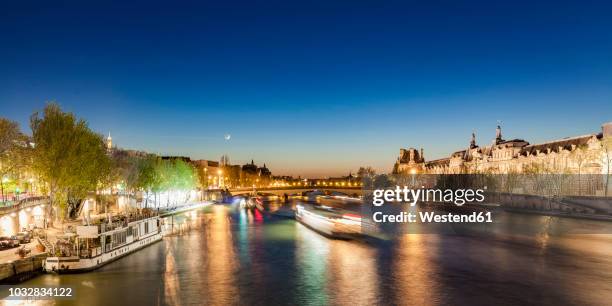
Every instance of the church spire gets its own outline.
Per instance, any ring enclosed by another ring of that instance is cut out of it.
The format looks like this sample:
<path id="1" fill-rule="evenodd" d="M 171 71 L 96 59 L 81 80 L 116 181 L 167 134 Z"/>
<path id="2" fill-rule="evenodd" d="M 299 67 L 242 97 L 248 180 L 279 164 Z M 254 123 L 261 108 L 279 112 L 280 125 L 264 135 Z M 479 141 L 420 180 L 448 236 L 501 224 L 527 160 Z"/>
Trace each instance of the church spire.
<path id="1" fill-rule="evenodd" d="M 108 136 L 106 140 L 106 145 L 108 150 L 111 150 L 112 148 L 112 138 L 109 130 Z"/>
<path id="2" fill-rule="evenodd" d="M 498 144 L 502 142 L 503 141 L 502 136 L 501 127 L 499 121 L 496 130 L 496 135 L 495 144 Z"/>
<path id="3" fill-rule="evenodd" d="M 476 139 L 475 132 L 472 132 L 470 144 L 470 148 L 472 149 L 476 147 Z"/>

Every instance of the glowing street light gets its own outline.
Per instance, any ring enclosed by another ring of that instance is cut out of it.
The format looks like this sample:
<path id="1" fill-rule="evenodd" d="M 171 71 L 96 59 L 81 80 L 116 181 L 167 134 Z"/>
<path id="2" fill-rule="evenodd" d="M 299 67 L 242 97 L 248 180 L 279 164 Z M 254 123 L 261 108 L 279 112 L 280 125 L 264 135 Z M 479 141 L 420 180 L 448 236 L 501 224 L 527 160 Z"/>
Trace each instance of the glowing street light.
<path id="1" fill-rule="evenodd" d="M 8 182 L 9 180 L 9 178 L 5 176 L 4 176 L 1 181 L 2 183 L 0 187 L 1 187 L 2 199 L 5 203 L 6 202 L 6 198 L 4 192 L 4 184 Z"/>

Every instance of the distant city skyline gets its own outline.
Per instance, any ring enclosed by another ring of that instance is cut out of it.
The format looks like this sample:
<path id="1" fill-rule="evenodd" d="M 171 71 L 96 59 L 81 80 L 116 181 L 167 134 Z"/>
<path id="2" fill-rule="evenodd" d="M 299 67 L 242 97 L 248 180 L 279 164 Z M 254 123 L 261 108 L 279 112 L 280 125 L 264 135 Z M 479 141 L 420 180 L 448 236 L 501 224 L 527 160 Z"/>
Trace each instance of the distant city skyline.
<path id="1" fill-rule="evenodd" d="M 440 158 L 468 144 L 473 130 L 479 143 L 490 143 L 500 120 L 505 138 L 521 138 L 533 143 L 598 132 L 602 123 L 612 121 L 612 34 L 611 3 L 531 2 L 495 3 L 484 1 L 438 3 L 376 2 L 328 2 L 291 3 L 280 2 L 242 3 L 193 2 L 176 5 L 152 2 L 109 3 L 102 7 L 80 2 L 67 5 L 8 2 L 0 5 L 0 32 L 4 40 L 0 48 L 0 116 L 18 121 L 27 134 L 30 113 L 42 110 L 46 101 L 56 101 L 65 109 L 88 121 L 92 129 L 105 136 L 110 132 L 116 146 L 155 153 L 190 156 L 195 159 L 217 160 L 227 153 L 233 163 L 265 162 L 275 175 L 318 177 L 347 175 L 362 166 L 372 166 L 380 172 L 390 172 L 401 147 L 423 147 L 426 160 Z"/>

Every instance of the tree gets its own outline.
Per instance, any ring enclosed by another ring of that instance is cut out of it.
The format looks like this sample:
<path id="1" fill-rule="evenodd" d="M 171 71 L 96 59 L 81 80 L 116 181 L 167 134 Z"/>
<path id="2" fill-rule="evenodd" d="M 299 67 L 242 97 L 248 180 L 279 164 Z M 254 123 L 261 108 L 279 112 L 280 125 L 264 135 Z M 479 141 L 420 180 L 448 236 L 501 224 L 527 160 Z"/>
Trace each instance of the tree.
<path id="1" fill-rule="evenodd" d="M 136 181 L 135 187 L 144 191 L 145 193 L 145 208 L 149 207 L 148 206 L 148 202 L 149 194 L 154 188 L 157 184 L 157 179 L 155 171 L 155 165 L 158 159 L 154 156 L 151 155 L 144 158 L 138 160 L 138 165 L 137 163 L 138 171 L 138 177 Z"/>
<path id="2" fill-rule="evenodd" d="M 0 118 L 0 185 L 2 200 L 6 201 L 5 192 L 5 181 L 9 179 L 9 177 L 19 178 L 16 172 L 23 166 L 27 165 L 29 158 L 28 159 L 29 148 L 27 136 L 20 131 L 19 126 L 16 122 L 4 118 Z"/>
<path id="3" fill-rule="evenodd" d="M 110 186 L 114 185 L 118 183 L 122 185 L 128 193 L 132 193 L 139 189 L 138 183 L 139 175 L 139 164 L 143 157 L 135 156 L 131 156 L 127 151 L 119 149 L 114 149 L 111 158 L 111 162 L 112 162 L 110 179 L 111 183 Z"/>
<path id="4" fill-rule="evenodd" d="M 59 217 L 63 219 L 66 215 L 77 209 L 81 202 L 88 192 L 96 190 L 97 188 L 109 174 L 111 168 L 110 160 L 106 153 L 102 136 L 90 130 L 86 122 L 81 119 L 77 120 L 73 114 L 63 112 L 56 103 L 48 103 L 45 108 L 41 117 L 38 112 L 32 114 L 31 121 L 32 137 L 35 144 L 33 152 L 33 164 L 34 168 L 48 186 L 49 193 L 52 206 L 58 208 L 60 213 Z"/>
<path id="5" fill-rule="evenodd" d="M 364 167 L 360 167 L 357 172 L 357 176 L 361 181 L 362 187 L 363 185 L 365 189 L 372 188 L 373 181 L 375 176 L 376 176 L 376 172 L 372 167 L 368 166 Z"/>
<path id="6" fill-rule="evenodd" d="M 612 136 L 608 136 L 603 138 L 602 143 L 602 148 L 606 166 L 606 178 L 604 195 L 607 197 L 608 196 L 609 184 L 609 179 L 611 174 L 612 152 Z"/>
<path id="7" fill-rule="evenodd" d="M 582 169 L 584 164 L 587 159 L 587 154 L 586 156 L 587 148 L 584 144 L 579 146 L 575 147 L 571 154 L 574 160 L 577 167 L 578 181 L 578 195 L 582 195 Z"/>
<path id="8" fill-rule="evenodd" d="M 159 192 L 165 192 L 167 196 L 166 199 L 166 205 L 175 204 L 170 202 L 171 200 L 171 195 L 176 195 L 187 200 L 190 191 L 197 187 L 198 183 L 198 179 L 194 169 L 191 165 L 179 159 L 157 159 L 155 166 L 155 176 L 153 190 L 156 194 Z"/>
<path id="9" fill-rule="evenodd" d="M 366 167 L 360 167 L 358 171 L 357 172 L 357 176 L 361 178 L 370 177 L 372 177 L 376 175 L 376 172 L 372 167 L 368 166 Z"/>

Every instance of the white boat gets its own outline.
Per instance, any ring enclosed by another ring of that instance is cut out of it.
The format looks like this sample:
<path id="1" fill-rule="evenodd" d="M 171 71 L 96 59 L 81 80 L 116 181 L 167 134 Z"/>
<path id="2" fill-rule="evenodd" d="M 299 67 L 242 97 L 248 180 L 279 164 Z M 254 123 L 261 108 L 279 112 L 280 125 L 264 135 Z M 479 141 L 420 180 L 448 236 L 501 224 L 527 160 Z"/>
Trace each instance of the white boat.
<path id="1" fill-rule="evenodd" d="M 325 206 L 316 206 L 308 204 L 298 204 L 296 207 L 295 217 L 297 221 L 327 237 L 341 239 L 351 239 L 359 237 L 362 235 L 361 226 L 361 217 L 355 214 L 349 213 L 344 213 Z"/>
<path id="2" fill-rule="evenodd" d="M 186 204 L 181 206 L 178 206 L 160 210 L 159 213 L 162 217 L 164 217 L 185 212 L 192 210 L 203 208 L 212 204 L 212 202 L 208 201 L 204 201 L 202 202 L 198 202 L 190 204 Z"/>
<path id="3" fill-rule="evenodd" d="M 76 226 L 76 233 L 64 237 L 65 243 L 60 251 L 66 256 L 52 257 L 47 257 L 43 265 L 45 272 L 68 273 L 76 273 L 94 270 L 106 264 L 154 243 L 162 239 L 161 220 L 158 215 L 153 216 L 143 216 L 121 222 L 117 222 L 109 224 Z"/>

